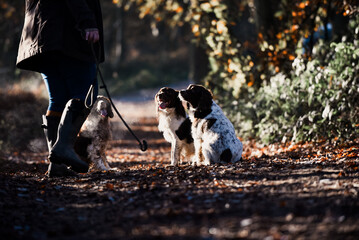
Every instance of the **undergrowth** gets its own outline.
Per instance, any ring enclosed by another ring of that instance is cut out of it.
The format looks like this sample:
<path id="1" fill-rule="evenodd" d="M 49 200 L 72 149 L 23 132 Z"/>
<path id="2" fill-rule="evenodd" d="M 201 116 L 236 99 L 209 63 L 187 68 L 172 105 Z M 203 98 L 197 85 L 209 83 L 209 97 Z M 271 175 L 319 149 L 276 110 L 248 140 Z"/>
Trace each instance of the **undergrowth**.
<path id="1" fill-rule="evenodd" d="M 299 56 L 293 62 L 292 69 L 289 74 L 279 73 L 274 76 L 256 92 L 249 92 L 242 98 L 225 107 L 226 112 L 234 122 L 240 137 L 254 137 L 265 143 L 277 141 L 303 141 L 323 139 L 331 139 L 343 141 L 354 138 L 359 136 L 359 55 L 359 16 L 350 23 L 353 39 L 344 39 L 338 43 L 330 43 L 320 42 L 314 49 L 315 54 L 311 60 L 306 60 Z"/>

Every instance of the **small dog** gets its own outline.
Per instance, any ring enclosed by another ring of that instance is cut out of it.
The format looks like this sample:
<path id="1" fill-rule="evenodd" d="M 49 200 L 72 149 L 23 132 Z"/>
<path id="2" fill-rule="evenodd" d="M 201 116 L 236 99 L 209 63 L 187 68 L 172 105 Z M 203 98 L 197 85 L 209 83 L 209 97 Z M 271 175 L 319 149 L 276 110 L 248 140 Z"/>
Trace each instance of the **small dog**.
<path id="1" fill-rule="evenodd" d="M 106 150 L 108 142 L 111 138 L 110 122 L 108 118 L 113 118 L 114 115 L 112 111 L 111 104 L 109 99 L 103 96 L 98 96 L 87 118 L 82 126 L 75 143 L 74 149 L 81 158 L 85 162 L 89 163 L 90 167 L 90 171 L 102 171 L 111 169 L 107 161 L 106 154 Z"/>
<path id="2" fill-rule="evenodd" d="M 163 132 L 163 135 L 166 140 L 171 143 L 171 165 L 177 165 L 180 161 L 180 157 L 181 155 L 186 158 L 192 158 L 194 151 L 193 139 L 191 133 L 191 123 L 190 118 L 186 117 L 186 113 L 184 108 L 179 98 L 179 92 L 173 89 L 168 87 L 164 87 L 159 90 L 155 97 L 156 109 L 159 123 L 158 128 L 160 132 Z"/>
<path id="3" fill-rule="evenodd" d="M 224 114 L 219 106 L 213 101 L 213 97 L 211 92 L 202 86 L 192 84 L 188 86 L 187 90 L 180 91 L 180 99 L 187 106 L 189 118 L 192 122 L 192 135 L 194 140 L 195 152 L 195 162 L 198 164 L 203 164 L 208 165 L 212 163 L 233 163 L 239 161 L 241 158 L 243 146 L 240 140 L 236 137 L 234 128 L 232 124 Z"/>

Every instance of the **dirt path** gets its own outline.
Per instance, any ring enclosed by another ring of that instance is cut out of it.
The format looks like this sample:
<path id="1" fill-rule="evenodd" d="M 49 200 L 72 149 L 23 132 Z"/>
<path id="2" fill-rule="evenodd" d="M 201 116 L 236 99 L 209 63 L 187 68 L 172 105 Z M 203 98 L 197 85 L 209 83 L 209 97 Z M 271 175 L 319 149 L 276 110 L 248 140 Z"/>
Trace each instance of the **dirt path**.
<path id="1" fill-rule="evenodd" d="M 194 167 L 187 165 L 176 167 L 169 166 L 170 147 L 158 132 L 152 102 L 134 101 L 117 103 L 121 112 L 141 139 L 147 139 L 150 148 L 145 152 L 140 151 L 137 144 L 116 119 L 113 121 L 114 139 L 108 152 L 111 167 L 116 167 L 119 171 L 83 174 L 76 177 L 47 179 L 43 174 L 46 170 L 46 153 L 33 154 L 27 153 L 16 154 L 0 161 L 0 239 L 202 239 L 359 239 L 359 203 L 358 199 L 359 183 L 359 153 L 358 142 L 349 143 L 336 147 L 323 143 L 318 145 L 308 144 L 282 147 L 275 145 L 263 149 L 253 143 L 245 143 L 244 161 L 235 165 L 220 165 L 205 167 Z"/>

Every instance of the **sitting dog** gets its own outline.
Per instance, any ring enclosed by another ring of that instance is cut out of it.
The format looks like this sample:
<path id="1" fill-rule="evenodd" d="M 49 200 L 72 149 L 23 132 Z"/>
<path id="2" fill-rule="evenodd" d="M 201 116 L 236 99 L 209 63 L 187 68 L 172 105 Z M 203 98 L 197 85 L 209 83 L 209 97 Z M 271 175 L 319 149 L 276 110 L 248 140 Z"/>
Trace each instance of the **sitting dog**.
<path id="1" fill-rule="evenodd" d="M 243 146 L 240 140 L 236 137 L 234 128 L 232 124 L 224 114 L 221 109 L 213 100 L 211 92 L 202 86 L 193 84 L 188 86 L 187 90 L 180 91 L 180 98 L 187 107 L 189 117 L 192 122 L 192 135 L 194 140 L 195 154 L 195 162 L 198 164 L 208 165 L 212 163 L 233 163 L 239 161 L 241 158 Z"/>
<path id="2" fill-rule="evenodd" d="M 111 135 L 109 118 L 113 118 L 114 115 L 112 111 L 111 104 L 109 99 L 103 96 L 98 96 L 87 118 L 83 124 L 76 140 L 74 148 L 77 153 L 81 158 L 84 161 L 88 163 L 90 167 L 90 171 L 102 171 L 111 169 L 107 161 L 106 154 L 105 152 L 107 147 L 108 142 L 111 138 Z"/>
<path id="3" fill-rule="evenodd" d="M 194 155 L 194 150 L 193 139 L 191 135 L 191 124 L 190 119 L 186 117 L 186 113 L 184 108 L 179 98 L 179 92 L 171 88 L 165 87 L 159 90 L 155 97 L 156 109 L 159 123 L 158 128 L 160 132 L 163 132 L 163 135 L 166 140 L 171 143 L 171 165 L 176 165 L 179 163 L 181 155 L 186 158 L 190 158 Z"/>

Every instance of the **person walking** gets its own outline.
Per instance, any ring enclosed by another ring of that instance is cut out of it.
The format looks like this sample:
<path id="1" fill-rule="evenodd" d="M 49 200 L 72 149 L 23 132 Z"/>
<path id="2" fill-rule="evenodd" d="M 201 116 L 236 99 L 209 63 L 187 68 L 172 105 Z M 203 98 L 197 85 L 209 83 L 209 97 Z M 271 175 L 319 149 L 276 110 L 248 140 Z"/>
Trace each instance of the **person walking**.
<path id="1" fill-rule="evenodd" d="M 48 145 L 49 153 L 48 158 L 50 162 L 47 173 L 48 177 L 72 175 L 76 172 L 82 173 L 88 171 L 88 164 L 80 159 L 73 147 L 78 133 L 89 112 L 84 103 L 90 87 L 94 83 L 94 98 L 97 98 L 96 61 L 100 63 L 104 61 L 103 27 L 100 0 L 25 0 L 25 18 L 17 56 L 16 66 L 21 69 L 39 72 L 43 77 L 49 96 L 49 105 L 46 113 L 43 117 L 43 127 Z"/>

